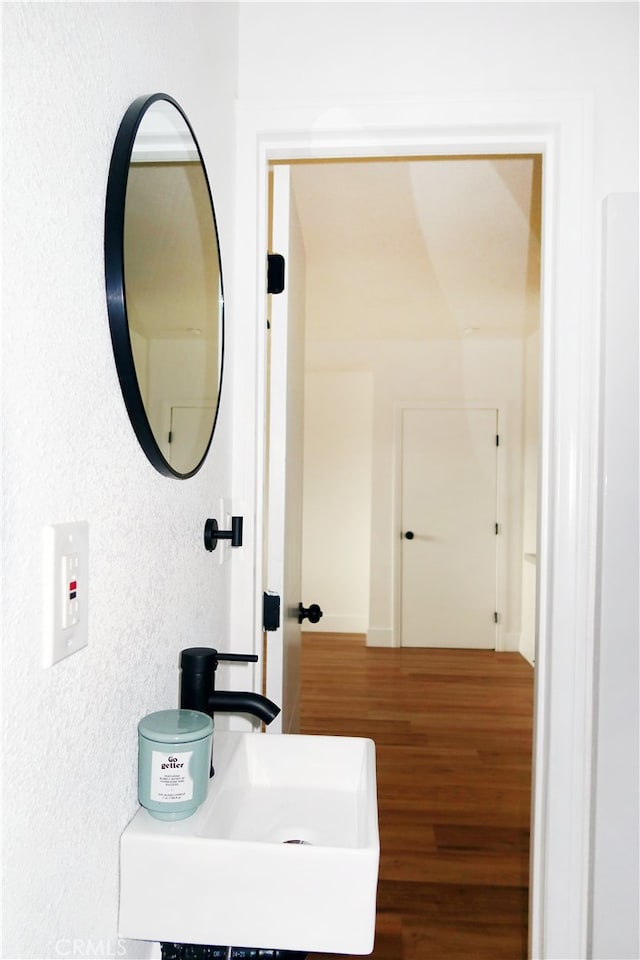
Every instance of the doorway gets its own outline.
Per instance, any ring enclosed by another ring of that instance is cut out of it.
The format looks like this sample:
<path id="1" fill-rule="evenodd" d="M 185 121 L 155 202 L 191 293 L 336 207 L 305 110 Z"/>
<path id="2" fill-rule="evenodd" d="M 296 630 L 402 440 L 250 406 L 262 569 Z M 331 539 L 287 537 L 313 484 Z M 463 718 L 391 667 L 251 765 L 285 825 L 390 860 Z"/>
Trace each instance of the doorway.
<path id="1" fill-rule="evenodd" d="M 499 532 L 497 456 L 498 409 L 469 400 L 479 388 L 477 346 L 481 339 L 479 321 L 474 330 L 458 325 L 450 353 L 455 357 L 453 382 L 440 396 L 457 398 L 464 405 L 456 408 L 454 400 L 444 400 L 430 408 L 415 403 L 401 410 L 401 512 L 405 518 L 399 528 L 406 534 L 408 514 L 426 505 L 432 509 L 426 518 L 415 517 L 419 528 L 410 541 L 404 535 L 400 545 L 403 551 L 401 604 L 403 621 L 398 636 L 406 646 L 434 646 L 496 649 L 497 616 L 496 545 Z M 326 391 L 317 407 L 319 415 L 326 418 L 337 394 L 343 403 L 336 419 L 329 418 L 321 430 L 319 416 L 311 426 L 305 447 L 314 449 L 314 472 L 318 472 L 318 435 L 325 433 L 330 453 L 323 459 L 327 476 L 320 487 L 333 495 L 342 475 L 353 472 L 351 447 L 347 442 L 348 462 L 338 457 L 335 440 L 338 426 L 351 418 L 351 409 L 343 404 L 346 396 L 345 382 L 374 375 L 374 370 L 367 368 L 366 355 L 357 356 L 352 344 L 341 343 L 341 364 L 347 352 L 351 368 L 311 370 L 311 376 L 324 373 L 325 384 L 332 380 L 331 401 Z M 531 176 L 530 194 L 536 212 L 526 218 L 526 227 L 538 245 L 536 258 L 527 249 L 521 250 L 522 283 L 528 282 L 535 273 L 530 264 L 538 264 L 534 302 L 539 304 L 539 245 L 541 158 L 513 158 L 513 162 L 529 168 Z M 524 352 L 519 346 L 495 342 L 502 339 L 494 304 L 490 334 L 480 346 L 490 370 L 500 369 L 517 357 L 522 367 Z M 360 554 L 347 536 L 336 554 L 336 542 L 328 544 L 328 559 L 323 560 L 316 535 L 309 555 L 335 570 L 342 558 Z M 424 544 L 431 546 L 436 542 L 449 555 L 445 564 L 442 552 L 427 559 L 428 566 L 412 563 L 416 556 L 406 556 L 406 550 Z M 330 503 L 316 493 L 315 509 L 323 518 L 341 516 L 340 503 Z M 326 603 L 321 589 L 306 586 L 302 596 Z M 351 506 L 370 495 L 365 491 L 342 505 L 344 514 L 351 513 Z M 473 357 L 472 386 L 465 386 L 465 368 Z M 308 246 L 305 242 L 307 276 L 314 269 Z M 513 422 L 522 416 L 522 402 L 509 412 Z M 441 354 L 443 345 L 429 342 L 425 348 Z M 503 354 L 496 363 L 489 360 L 495 349 Z M 456 165 L 478 163 L 474 159 L 456 160 Z M 436 595 L 424 593 L 425 578 Z M 449 551 L 445 541 L 455 541 L 456 551 Z M 388 455 L 388 468 L 393 476 L 393 456 Z M 487 377 L 492 395 L 496 388 L 491 376 Z M 325 634 L 328 626 L 321 621 L 317 628 Z M 305 165 L 307 180 L 312 170 L 312 164 Z M 283 609 L 291 607 L 290 599 L 284 598 Z M 521 309 L 526 314 L 526 299 L 523 295 Z M 289 282 L 299 285 L 289 270 Z M 425 610 L 431 618 L 425 630 Z M 446 530 L 436 524 L 449 520 Z M 334 621 L 341 613 L 329 610 Z M 485 169 L 494 161 L 481 160 Z M 509 302 L 509 313 L 514 314 L 513 300 Z M 439 337 L 422 338 L 442 341 L 442 329 Z M 503 166 L 509 162 L 508 158 L 498 159 Z M 522 575 L 519 564 L 514 579 Z M 422 610 L 410 610 L 422 602 Z M 436 490 L 440 499 L 434 509 Z M 489 396 L 486 380 L 483 395 Z"/>
<path id="2" fill-rule="evenodd" d="M 593 595 L 597 474 L 592 469 L 597 423 L 597 375 L 600 355 L 593 290 L 594 234 L 583 199 L 593 190 L 587 123 L 581 102 L 514 98 L 476 103 L 444 98 L 433 101 L 351 103 L 346 111 L 335 111 L 333 102 L 245 104 L 237 115 L 237 210 L 235 314 L 241 344 L 234 370 L 234 416 L 244 425 L 233 446 L 235 497 L 246 499 L 251 519 L 261 528 L 263 513 L 264 463 L 263 435 L 265 368 L 264 254 L 266 248 L 267 170 L 270 161 L 297 158 L 391 157 L 435 154 L 540 152 L 545 158 L 542 316 L 546 335 L 540 346 L 541 397 L 540 444 L 540 560 L 538 564 L 538 610 L 535 762 L 532 863 L 531 954 L 538 956 L 585 955 L 588 879 L 591 724 L 594 706 L 589 680 L 593 664 Z M 261 649 L 263 593 L 261 542 L 253 554 L 237 561 L 231 588 L 233 631 L 238 651 L 251 635 L 256 653 Z M 372 536 L 386 540 L 387 532 L 374 527 Z M 256 369 L 256 380 L 247 380 L 246 369 Z M 261 666 L 254 671 L 259 690 Z"/>
<path id="3" fill-rule="evenodd" d="M 496 477 L 488 547 L 498 559 L 488 561 L 496 581 L 486 623 L 497 650 L 520 650 L 520 635 L 534 636 L 535 566 L 528 564 L 534 579 L 526 607 L 527 623 L 521 623 L 521 600 L 525 527 L 528 554 L 536 556 L 538 369 L 530 359 L 539 328 L 542 157 L 538 155 L 492 155 L 288 164 L 306 255 L 306 339 L 304 521 L 303 596 L 325 608 L 325 618 L 310 630 L 366 634 L 370 646 L 402 645 L 402 608 L 406 598 L 401 567 L 409 546 L 402 536 L 402 464 L 395 462 L 402 447 L 401 409 L 421 406 L 501 410 L 500 475 Z M 490 457 L 496 458 L 496 426 L 490 430 Z M 487 577 L 487 559 L 476 567 L 478 581 Z M 470 638 L 468 646 L 487 645 L 485 629 L 481 639 Z M 445 592 L 457 595 L 453 581 Z M 533 662 L 533 646 L 524 654 Z M 448 606 L 454 616 L 458 602 Z"/>

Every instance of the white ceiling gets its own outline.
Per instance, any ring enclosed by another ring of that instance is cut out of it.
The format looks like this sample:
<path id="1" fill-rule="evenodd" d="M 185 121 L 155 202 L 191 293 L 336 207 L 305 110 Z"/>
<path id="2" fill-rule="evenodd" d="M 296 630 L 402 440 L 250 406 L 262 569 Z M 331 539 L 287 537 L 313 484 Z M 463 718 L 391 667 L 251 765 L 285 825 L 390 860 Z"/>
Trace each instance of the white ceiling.
<path id="1" fill-rule="evenodd" d="M 528 157 L 434 158 L 415 160 L 299 163 L 292 166 L 292 181 L 307 257 L 307 336 L 321 339 L 423 339 L 468 336 L 521 337 L 539 324 L 541 158 Z"/>

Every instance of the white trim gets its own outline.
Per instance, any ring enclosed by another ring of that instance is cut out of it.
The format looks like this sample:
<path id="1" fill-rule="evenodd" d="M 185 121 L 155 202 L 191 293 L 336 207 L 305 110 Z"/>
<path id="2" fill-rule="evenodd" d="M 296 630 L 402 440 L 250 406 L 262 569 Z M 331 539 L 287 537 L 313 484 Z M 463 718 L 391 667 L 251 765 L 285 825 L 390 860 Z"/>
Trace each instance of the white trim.
<path id="1" fill-rule="evenodd" d="M 502 652 L 509 652 L 520 653 L 520 633 L 514 632 L 504 633 Z"/>
<path id="2" fill-rule="evenodd" d="M 599 343 L 595 308 L 599 301 L 593 208 L 591 104 L 584 99 L 532 99 L 408 101 L 387 98 L 335 108 L 331 102 L 284 104 L 240 102 L 237 112 L 237 157 L 235 315 L 230 324 L 236 340 L 233 402 L 235 424 L 233 463 L 234 493 L 254 506 L 245 520 L 247 548 L 232 578 L 232 647 L 259 646 L 261 635 L 262 571 L 261 543 L 264 440 L 264 355 L 267 164 L 273 159 L 540 152 L 544 155 L 543 174 L 542 355 L 539 526 L 539 584 L 530 929 L 532 959 L 586 957 L 593 692 L 592 688 L 594 609 Z"/>
<path id="3" fill-rule="evenodd" d="M 393 644 L 393 632 L 391 629 L 381 628 L 368 628 L 366 640 L 366 646 L 371 647 L 391 647 Z"/>
<path id="4" fill-rule="evenodd" d="M 303 632 L 309 632 L 366 635 L 368 627 L 368 622 L 366 618 L 362 616 L 331 614 L 324 613 L 322 618 L 318 623 L 314 624 L 305 621 L 303 628 Z"/>
<path id="5" fill-rule="evenodd" d="M 392 506 L 395 532 L 402 529 L 402 417 L 404 411 L 414 409 L 423 410 L 489 410 L 496 413 L 496 431 L 499 435 L 504 428 L 504 413 L 497 402 L 461 399 L 436 401 L 395 401 L 393 416 L 393 454 L 394 461 Z M 504 629 L 504 616 L 506 589 L 506 566 L 504 562 L 504 539 L 502 528 L 496 540 L 495 608 L 499 615 L 495 631 L 495 651 L 503 651 L 511 648 L 507 646 Z M 392 546 L 393 594 L 393 646 L 402 647 L 402 571 L 400 542 L 398 536 L 394 534 Z M 503 449 L 501 445 L 496 447 L 496 521 L 501 529 L 507 513 L 505 493 Z"/>

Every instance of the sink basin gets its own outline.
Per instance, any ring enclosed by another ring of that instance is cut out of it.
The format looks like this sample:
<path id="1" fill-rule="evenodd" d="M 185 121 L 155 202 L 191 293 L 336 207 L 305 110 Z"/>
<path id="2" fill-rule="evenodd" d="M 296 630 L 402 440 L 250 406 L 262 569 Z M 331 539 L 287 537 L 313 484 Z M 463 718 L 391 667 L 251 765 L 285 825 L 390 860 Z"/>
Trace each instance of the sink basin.
<path id="1" fill-rule="evenodd" d="M 157 821 L 141 807 L 122 835 L 119 932 L 122 937 L 154 941 L 254 947 L 328 953 L 367 954 L 373 950 L 379 853 L 374 743 L 358 738 L 224 732 L 214 734 L 215 777 L 210 781 L 207 799 L 190 819 L 172 822 Z"/>

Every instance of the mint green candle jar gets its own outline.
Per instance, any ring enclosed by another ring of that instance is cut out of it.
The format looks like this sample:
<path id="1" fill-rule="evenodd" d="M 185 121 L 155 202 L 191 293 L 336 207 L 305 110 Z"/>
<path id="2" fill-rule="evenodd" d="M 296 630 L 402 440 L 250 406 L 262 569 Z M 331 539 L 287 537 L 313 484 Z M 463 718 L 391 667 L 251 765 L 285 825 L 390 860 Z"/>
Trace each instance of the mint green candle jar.
<path id="1" fill-rule="evenodd" d="M 138 789 L 139 802 L 155 819 L 171 821 L 184 819 L 192 815 L 207 796 L 210 768 L 213 721 L 208 715 L 194 710 L 175 709 L 155 712 L 143 718 L 138 725 L 139 738 Z"/>

